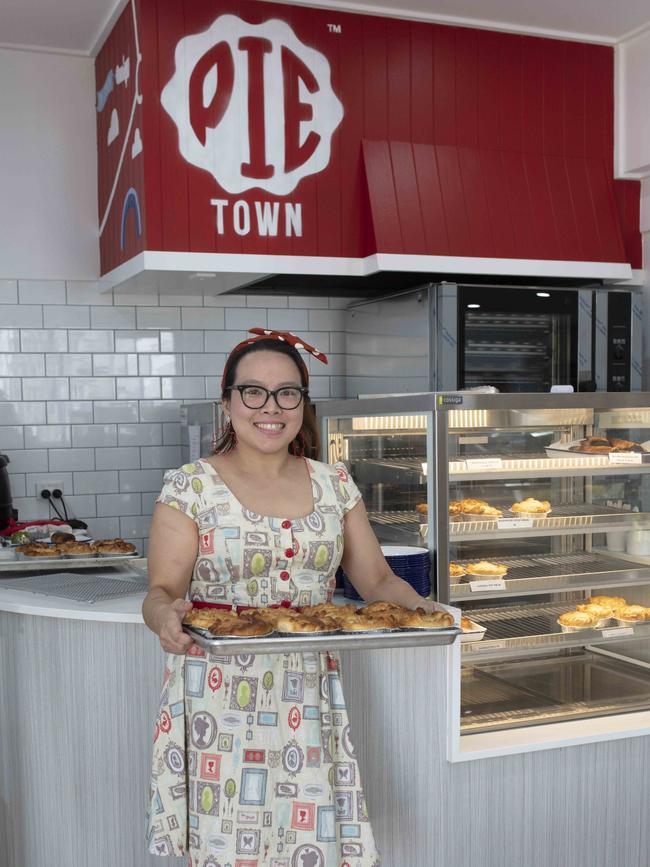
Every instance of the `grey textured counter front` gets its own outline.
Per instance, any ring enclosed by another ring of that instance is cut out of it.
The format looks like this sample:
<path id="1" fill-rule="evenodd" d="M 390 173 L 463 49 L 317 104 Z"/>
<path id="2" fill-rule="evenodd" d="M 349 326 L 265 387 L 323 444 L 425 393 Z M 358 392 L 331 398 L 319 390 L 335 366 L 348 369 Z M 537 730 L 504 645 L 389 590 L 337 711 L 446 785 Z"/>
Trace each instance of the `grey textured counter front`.
<path id="1" fill-rule="evenodd" d="M 370 813 L 383 858 L 382 867 L 636 867 L 647 867 L 650 835 L 647 811 L 650 800 L 650 737 L 639 737 L 453 764 L 446 761 L 447 704 L 455 663 L 451 647 L 361 651 L 342 654 L 345 690 Z M 5 867 L 157 867 L 185 864 L 185 860 L 147 856 L 144 845 L 144 819 L 152 735 L 163 662 L 156 638 L 141 624 L 0 612 L 0 866 Z"/>

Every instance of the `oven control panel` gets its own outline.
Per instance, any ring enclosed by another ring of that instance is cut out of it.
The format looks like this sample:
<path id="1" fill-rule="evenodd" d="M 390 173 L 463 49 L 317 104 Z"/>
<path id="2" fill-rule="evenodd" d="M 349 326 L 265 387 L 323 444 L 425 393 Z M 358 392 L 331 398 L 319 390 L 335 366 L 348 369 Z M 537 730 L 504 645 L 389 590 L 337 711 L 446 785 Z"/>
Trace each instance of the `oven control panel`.
<path id="1" fill-rule="evenodd" d="M 631 354 L 631 293 L 610 292 L 608 296 L 607 319 L 607 391 L 624 392 L 630 391 Z"/>

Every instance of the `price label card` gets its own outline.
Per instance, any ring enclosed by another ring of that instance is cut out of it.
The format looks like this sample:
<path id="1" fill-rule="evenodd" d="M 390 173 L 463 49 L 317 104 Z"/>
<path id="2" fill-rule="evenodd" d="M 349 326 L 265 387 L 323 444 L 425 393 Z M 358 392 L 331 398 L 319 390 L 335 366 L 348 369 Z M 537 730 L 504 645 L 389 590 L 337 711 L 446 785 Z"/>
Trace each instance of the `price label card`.
<path id="1" fill-rule="evenodd" d="M 507 642 L 502 640 L 485 640 L 468 643 L 464 646 L 476 652 L 485 651 L 496 649 L 505 649 L 507 646 Z"/>
<path id="2" fill-rule="evenodd" d="M 608 456 L 610 464 L 617 465 L 642 465 L 642 455 L 639 453 L 627 452 L 610 452 Z"/>
<path id="3" fill-rule="evenodd" d="M 503 578 L 475 581 L 470 581 L 469 584 L 471 592 L 486 592 L 502 590 L 506 590 L 506 584 Z"/>
<path id="4" fill-rule="evenodd" d="M 528 529 L 533 528 L 533 521 L 532 517 L 514 517 L 512 518 L 501 518 L 497 519 L 497 525 L 499 530 Z"/>
<path id="5" fill-rule="evenodd" d="M 503 462 L 501 458 L 479 458 L 477 459 L 466 459 L 465 464 L 468 471 L 503 469 Z"/>
<path id="6" fill-rule="evenodd" d="M 603 637 L 607 638 L 614 637 L 622 637 L 627 636 L 634 635 L 634 627 L 614 627 L 612 628 L 603 629 L 602 632 Z"/>

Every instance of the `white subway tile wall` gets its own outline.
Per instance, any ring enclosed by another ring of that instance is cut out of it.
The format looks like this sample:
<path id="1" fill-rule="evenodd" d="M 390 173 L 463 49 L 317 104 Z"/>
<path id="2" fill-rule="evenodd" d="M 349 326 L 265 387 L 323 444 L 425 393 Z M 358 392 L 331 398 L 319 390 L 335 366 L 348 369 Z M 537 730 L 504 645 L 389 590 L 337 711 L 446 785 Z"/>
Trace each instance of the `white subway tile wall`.
<path id="1" fill-rule="evenodd" d="M 45 478 L 61 482 L 68 513 L 86 521 L 95 538 L 123 536 L 145 551 L 150 520 L 165 471 L 182 463 L 180 408 L 183 403 L 216 397 L 226 355 L 255 326 L 293 330 L 332 357 L 328 368 L 309 359 L 313 398 L 343 397 L 345 393 L 345 310 L 353 298 L 270 295 L 209 296 L 141 295 L 113 292 L 100 294 L 94 281 L 26 281 L 0 278 L 0 453 L 7 453 L 14 505 L 23 519 L 45 519 L 53 515 L 47 502 L 34 496 L 35 487 Z"/>

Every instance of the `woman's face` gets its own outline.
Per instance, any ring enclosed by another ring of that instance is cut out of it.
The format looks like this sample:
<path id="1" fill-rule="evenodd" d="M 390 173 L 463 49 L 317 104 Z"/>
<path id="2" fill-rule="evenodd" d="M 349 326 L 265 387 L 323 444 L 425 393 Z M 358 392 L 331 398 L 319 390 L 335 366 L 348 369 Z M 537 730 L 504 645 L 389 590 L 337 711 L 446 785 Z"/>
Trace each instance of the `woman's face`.
<path id="1" fill-rule="evenodd" d="M 302 427 L 304 401 L 293 410 L 279 408 L 273 396 L 269 396 L 265 405 L 258 409 L 250 409 L 244 405 L 239 391 L 235 387 L 223 401 L 224 410 L 229 414 L 239 443 L 264 453 L 271 454 L 287 450 L 289 445 Z M 281 353 L 263 350 L 250 353 L 240 360 L 236 368 L 233 386 L 246 385 L 261 386 L 271 391 L 284 386 L 302 387 L 302 383 L 299 369 L 292 359 Z"/>

